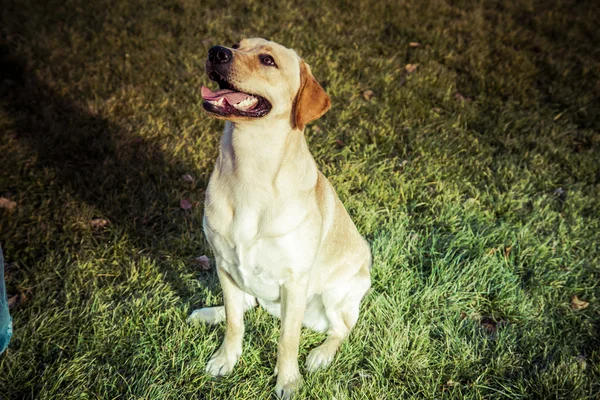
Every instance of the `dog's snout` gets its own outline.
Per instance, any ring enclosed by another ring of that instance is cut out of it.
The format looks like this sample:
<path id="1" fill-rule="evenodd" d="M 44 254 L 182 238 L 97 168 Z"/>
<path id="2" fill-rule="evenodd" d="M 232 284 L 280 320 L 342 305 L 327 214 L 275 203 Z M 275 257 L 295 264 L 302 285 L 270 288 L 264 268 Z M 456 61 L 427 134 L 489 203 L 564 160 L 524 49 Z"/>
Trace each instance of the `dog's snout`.
<path id="1" fill-rule="evenodd" d="M 209 50 L 208 55 L 208 60 L 216 64 L 224 64 L 228 63 L 233 59 L 233 55 L 232 51 L 224 47 L 220 46 L 214 46 Z"/>

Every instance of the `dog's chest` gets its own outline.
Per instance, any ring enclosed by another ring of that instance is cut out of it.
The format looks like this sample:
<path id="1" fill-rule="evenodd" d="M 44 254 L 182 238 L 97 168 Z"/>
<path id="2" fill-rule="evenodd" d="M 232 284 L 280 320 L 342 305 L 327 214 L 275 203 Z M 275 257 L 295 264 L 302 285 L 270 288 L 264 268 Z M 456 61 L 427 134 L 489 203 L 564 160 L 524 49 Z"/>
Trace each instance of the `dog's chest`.
<path id="1" fill-rule="evenodd" d="M 305 233 L 306 209 L 299 204 L 291 203 L 284 204 L 276 202 L 264 203 L 257 201 L 243 201 L 231 208 L 224 205 L 207 205 L 204 222 L 205 233 L 220 263 L 220 267 L 227 271 L 243 290 L 261 299 L 272 301 L 278 300 L 280 286 L 290 275 L 305 268 L 306 261 L 311 257 L 302 237 L 308 237 Z"/>

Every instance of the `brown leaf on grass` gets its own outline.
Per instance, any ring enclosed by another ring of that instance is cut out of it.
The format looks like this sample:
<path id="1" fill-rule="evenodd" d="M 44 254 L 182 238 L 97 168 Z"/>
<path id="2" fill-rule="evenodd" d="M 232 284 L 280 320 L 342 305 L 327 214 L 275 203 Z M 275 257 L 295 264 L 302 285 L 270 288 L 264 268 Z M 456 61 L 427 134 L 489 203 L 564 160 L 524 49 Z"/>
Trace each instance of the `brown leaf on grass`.
<path id="1" fill-rule="evenodd" d="M 410 41 L 409 46 L 414 48 L 422 46 L 421 45 L 421 43 L 417 42 L 411 42 Z"/>
<path id="2" fill-rule="evenodd" d="M 181 176 L 181 178 L 182 180 L 189 183 L 193 183 L 194 182 L 194 178 L 189 174 L 185 174 Z"/>
<path id="3" fill-rule="evenodd" d="M 8 305 L 9 309 L 12 309 L 19 304 L 19 295 L 17 294 L 8 299 Z"/>
<path id="4" fill-rule="evenodd" d="M 461 311 L 460 314 L 460 320 L 465 320 L 463 319 L 467 318 L 467 314 L 463 311 Z"/>
<path id="5" fill-rule="evenodd" d="M 341 147 L 345 146 L 344 142 L 340 139 L 336 139 L 335 141 L 338 146 Z"/>
<path id="6" fill-rule="evenodd" d="M 202 255 L 198 257 L 193 260 L 200 265 L 203 270 L 209 270 L 210 268 L 210 263 L 209 259 L 206 255 Z"/>
<path id="7" fill-rule="evenodd" d="M 187 199 L 181 199 L 180 202 L 180 208 L 186 210 L 188 210 L 192 208 L 192 203 Z"/>
<path id="8" fill-rule="evenodd" d="M 456 100 L 463 103 L 467 103 L 471 101 L 471 99 L 462 95 L 460 92 L 456 92 L 454 97 L 455 97 Z"/>
<path id="9" fill-rule="evenodd" d="M 491 323 L 482 323 L 482 326 L 491 334 L 497 333 L 496 332 L 497 329 L 495 324 Z"/>
<path id="10" fill-rule="evenodd" d="M 483 317 L 480 322 L 482 327 L 486 329 L 490 334 L 495 334 L 497 330 L 497 322 L 492 319 L 488 317 Z"/>
<path id="11" fill-rule="evenodd" d="M 28 296 L 25 294 L 30 291 L 30 287 L 28 290 L 27 288 L 23 290 L 25 291 L 20 291 L 20 292 L 8 298 L 8 305 L 9 309 L 17 308 L 18 307 L 22 305 L 28 300 Z"/>
<path id="12" fill-rule="evenodd" d="M 504 250 L 504 254 L 505 258 L 507 258 L 508 259 L 511 253 L 513 246 L 507 246 Z"/>
<path id="13" fill-rule="evenodd" d="M 374 96 L 375 98 L 375 93 L 371 90 L 367 90 L 363 92 L 362 95 L 365 100 L 370 101 Z"/>
<path id="14" fill-rule="evenodd" d="M 589 302 L 579 299 L 577 295 L 573 295 L 571 298 L 571 301 L 570 305 L 571 309 L 575 311 L 582 310 L 588 307 L 589 306 Z"/>
<path id="15" fill-rule="evenodd" d="M 405 67 L 405 71 L 409 74 L 411 74 L 415 72 L 419 64 L 406 64 Z"/>
<path id="16" fill-rule="evenodd" d="M 0 208 L 3 208 L 8 210 L 11 211 L 16 207 L 17 203 L 9 199 L 4 197 L 0 197 Z"/>
<path id="17" fill-rule="evenodd" d="M 100 229 L 106 227 L 109 223 L 109 221 L 105 219 L 101 218 L 95 218 L 90 221 L 92 228 L 96 229 Z"/>

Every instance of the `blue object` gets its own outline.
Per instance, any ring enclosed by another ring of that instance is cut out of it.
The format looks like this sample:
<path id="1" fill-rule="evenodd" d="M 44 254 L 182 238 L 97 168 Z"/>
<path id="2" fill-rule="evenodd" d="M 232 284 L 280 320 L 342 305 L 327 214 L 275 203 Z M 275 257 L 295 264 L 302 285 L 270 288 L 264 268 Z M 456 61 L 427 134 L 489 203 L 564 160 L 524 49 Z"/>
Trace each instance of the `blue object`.
<path id="1" fill-rule="evenodd" d="M 5 283 L 4 276 L 4 260 L 1 247 L 0 248 L 0 354 L 7 348 L 12 335 L 12 319 L 9 312 L 8 302 Z"/>

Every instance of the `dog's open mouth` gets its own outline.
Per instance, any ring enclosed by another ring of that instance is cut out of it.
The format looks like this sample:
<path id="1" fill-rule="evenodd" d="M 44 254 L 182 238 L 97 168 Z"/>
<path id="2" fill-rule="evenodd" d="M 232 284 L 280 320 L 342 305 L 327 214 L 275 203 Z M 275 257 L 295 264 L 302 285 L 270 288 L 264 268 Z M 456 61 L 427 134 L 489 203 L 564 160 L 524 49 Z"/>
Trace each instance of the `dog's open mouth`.
<path id="1" fill-rule="evenodd" d="M 210 78 L 218 82 L 220 89 L 214 92 L 202 85 L 201 94 L 204 101 L 203 106 L 206 111 L 225 117 L 235 116 L 255 118 L 261 117 L 267 114 L 271 108 L 271 104 L 264 98 L 260 96 L 247 93 L 237 90 L 221 77 L 214 74 L 209 74 Z"/>

